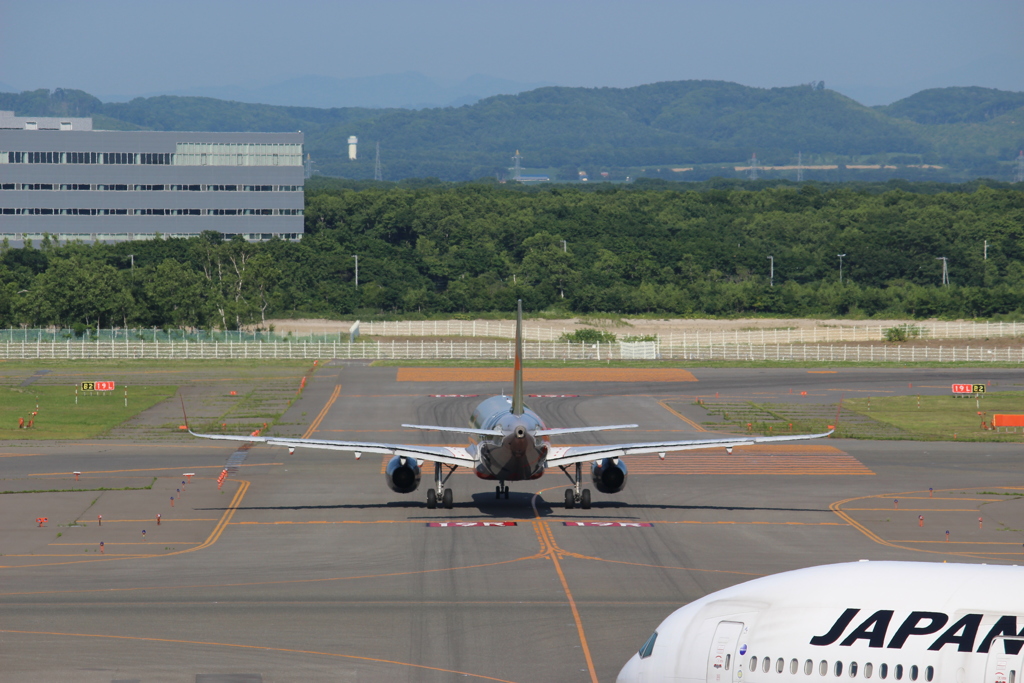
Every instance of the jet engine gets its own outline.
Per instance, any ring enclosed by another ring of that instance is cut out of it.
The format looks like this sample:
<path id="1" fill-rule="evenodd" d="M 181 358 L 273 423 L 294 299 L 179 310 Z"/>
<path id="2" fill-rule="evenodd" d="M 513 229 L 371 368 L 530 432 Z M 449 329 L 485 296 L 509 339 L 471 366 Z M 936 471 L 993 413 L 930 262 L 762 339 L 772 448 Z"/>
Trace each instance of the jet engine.
<path id="1" fill-rule="evenodd" d="M 601 460 L 593 462 L 591 475 L 595 488 L 602 493 L 617 493 L 625 487 L 627 476 L 627 468 L 625 463 L 616 458 L 606 458 Z"/>
<path id="2" fill-rule="evenodd" d="M 385 473 L 385 481 L 390 489 L 399 493 L 410 493 L 416 490 L 420 482 L 421 472 L 417 459 L 405 456 L 397 455 L 388 462 Z"/>

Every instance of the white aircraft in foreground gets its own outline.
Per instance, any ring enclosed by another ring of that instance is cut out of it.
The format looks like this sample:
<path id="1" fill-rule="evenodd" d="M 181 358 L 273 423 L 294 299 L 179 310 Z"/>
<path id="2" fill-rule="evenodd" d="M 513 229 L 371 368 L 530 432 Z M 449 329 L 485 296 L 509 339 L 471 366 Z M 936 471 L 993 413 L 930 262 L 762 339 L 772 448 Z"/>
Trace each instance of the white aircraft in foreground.
<path id="1" fill-rule="evenodd" d="M 591 507 L 591 491 L 582 487 L 582 462 L 592 462 L 591 477 L 597 491 L 610 494 L 620 492 L 626 484 L 627 468 L 622 456 L 657 452 L 664 459 L 666 452 L 722 446 L 730 454 L 735 446 L 803 440 L 825 437 L 832 433 L 762 437 L 741 435 L 725 438 L 564 447 L 551 445 L 549 437 L 606 430 L 636 428 L 636 424 L 559 428 L 548 428 L 537 414 L 525 406 L 522 373 L 522 301 L 518 304 L 512 397 L 497 396 L 481 401 L 472 414 L 469 427 L 457 427 L 402 424 L 403 427 L 470 435 L 471 444 L 466 447 L 453 447 L 310 439 L 271 436 L 265 437 L 190 433 L 194 436 L 209 439 L 251 442 L 288 447 L 291 453 L 298 447 L 354 452 L 357 459 L 364 453 L 375 453 L 393 456 L 385 469 L 385 480 L 389 488 L 398 493 L 411 493 L 418 487 L 421 477 L 420 467 L 426 462 L 434 463 L 434 485 L 427 491 L 426 506 L 435 509 L 439 503 L 450 509 L 453 503 L 453 492 L 444 485 L 457 467 L 471 468 L 480 479 L 497 481 L 496 496 L 509 498 L 509 490 L 505 482 L 537 479 L 550 467 L 560 468 L 574 485 L 565 491 L 565 507 L 570 509 L 577 505 L 584 509 Z M 575 464 L 575 477 L 566 468 Z"/>
<path id="2" fill-rule="evenodd" d="M 687 682 L 692 683 L 748 683 L 833 680 L 902 681 L 933 683 L 1021 683 L 1024 669 L 1024 567 L 912 562 L 858 562 L 807 568 L 756 579 L 708 595 L 671 613 L 618 674 L 617 683 Z"/>

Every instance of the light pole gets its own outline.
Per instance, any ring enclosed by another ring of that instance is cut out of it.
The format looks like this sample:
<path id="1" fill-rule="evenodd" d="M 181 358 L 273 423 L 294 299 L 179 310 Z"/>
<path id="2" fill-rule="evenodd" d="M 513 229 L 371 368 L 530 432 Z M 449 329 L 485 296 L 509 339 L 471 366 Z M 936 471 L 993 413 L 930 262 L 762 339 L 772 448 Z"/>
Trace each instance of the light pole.
<path id="1" fill-rule="evenodd" d="M 774 269 L 774 260 L 772 255 L 768 256 L 770 263 L 770 287 L 773 287 Z"/>
<path id="2" fill-rule="evenodd" d="M 564 253 L 567 252 L 567 241 L 563 239 L 562 241 L 563 245 L 563 251 Z"/>
<path id="3" fill-rule="evenodd" d="M 839 262 L 839 283 L 842 284 L 842 270 L 843 258 L 847 255 L 844 253 L 842 254 L 838 254 Z"/>
<path id="4" fill-rule="evenodd" d="M 948 257 L 936 257 L 936 260 L 940 260 L 943 262 L 942 271 L 942 285 L 948 287 L 949 282 L 948 273 Z"/>
<path id="5" fill-rule="evenodd" d="M 358 272 L 358 255 L 353 255 L 355 262 L 355 288 L 358 288 L 359 281 Z"/>

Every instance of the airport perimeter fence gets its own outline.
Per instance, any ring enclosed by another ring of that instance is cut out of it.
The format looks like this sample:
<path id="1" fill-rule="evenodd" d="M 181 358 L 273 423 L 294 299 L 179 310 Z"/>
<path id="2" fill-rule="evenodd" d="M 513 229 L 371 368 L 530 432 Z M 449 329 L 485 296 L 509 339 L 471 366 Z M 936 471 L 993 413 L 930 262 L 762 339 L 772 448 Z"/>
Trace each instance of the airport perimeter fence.
<path id="1" fill-rule="evenodd" d="M 0 344 L 19 342 L 33 343 L 126 342 L 168 343 L 175 342 L 203 343 L 331 343 L 349 341 L 351 332 L 328 332 L 299 336 L 288 336 L 269 331 L 141 328 L 111 328 L 87 331 L 83 334 L 64 328 L 0 328 Z M 714 331 L 671 331 L 657 336 L 658 343 L 669 348 L 723 344 L 776 345 L 885 341 L 888 328 L 885 324 L 804 328 L 767 328 Z M 514 339 L 516 323 L 507 321 L 476 321 L 442 320 L 427 321 L 356 322 L 351 326 L 358 330 L 356 337 L 411 337 L 501 339 Z M 1024 336 L 1024 322 L 907 322 L 908 337 L 926 339 L 977 339 Z M 536 342 L 558 342 L 564 334 L 573 332 L 570 328 L 548 328 L 524 322 L 524 340 Z M 616 334 L 620 339 L 628 335 L 628 330 L 617 329 Z M 679 328 L 685 330 L 685 323 L 681 322 Z"/>
<path id="2" fill-rule="evenodd" d="M 661 343 L 671 346 L 697 344 L 781 344 L 808 343 L 812 344 L 886 340 L 886 333 L 893 325 L 856 325 L 818 326 L 811 328 L 766 328 L 713 331 L 672 331 L 658 336 Z M 359 322 L 359 334 L 372 337 L 460 337 L 515 338 L 515 322 L 446 320 L 442 321 L 405 321 Z M 934 321 L 904 324 L 909 336 L 926 339 L 980 339 L 994 337 L 1013 337 L 1024 335 L 1024 323 L 959 321 L 953 322 Z M 554 329 L 524 322 L 524 339 L 528 341 L 557 341 L 572 330 L 568 328 Z M 628 330 L 616 329 L 615 334 L 620 337 L 629 335 Z M 685 328 L 685 322 L 681 322 L 678 327 Z"/>
<path id="3" fill-rule="evenodd" d="M 111 359 L 168 360 L 310 359 L 371 360 L 387 359 L 408 360 L 449 359 L 510 361 L 514 354 L 514 343 L 509 341 L 440 341 L 424 340 L 412 341 L 314 342 L 300 341 L 212 342 L 75 341 L 67 340 L 63 342 L 0 342 L 0 355 L 7 360 L 51 359 L 56 360 L 107 360 Z M 523 346 L 525 360 L 628 360 L 661 359 L 746 361 L 769 360 L 785 361 L 882 362 L 977 362 L 1024 363 L 1024 346 L 996 348 L 981 346 L 930 346 L 815 344 L 679 344 L 672 346 L 652 342 L 584 344 L 561 342 L 527 342 Z"/>

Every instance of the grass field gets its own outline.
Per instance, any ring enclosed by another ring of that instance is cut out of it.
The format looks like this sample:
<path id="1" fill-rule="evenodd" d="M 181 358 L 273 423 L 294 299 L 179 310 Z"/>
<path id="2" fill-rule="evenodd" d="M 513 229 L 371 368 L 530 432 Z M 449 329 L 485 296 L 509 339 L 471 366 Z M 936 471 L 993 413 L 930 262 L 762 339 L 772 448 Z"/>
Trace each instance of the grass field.
<path id="1" fill-rule="evenodd" d="M 96 437 L 175 394 L 177 386 L 134 386 L 129 389 L 127 408 L 123 391 L 105 392 L 111 395 L 80 395 L 76 406 L 74 389 L 67 385 L 35 385 L 26 387 L 0 387 L 0 440 L 23 439 L 39 440 L 56 439 L 75 439 Z M 34 418 L 34 426 L 30 429 L 18 429 L 18 418 L 24 418 L 26 424 Z M 38 414 L 32 417 L 38 406 Z"/>
<path id="2" fill-rule="evenodd" d="M 835 437 L 888 440 L 949 440 L 1000 442 L 1024 442 L 1024 430 L 995 432 L 981 429 L 981 421 L 990 422 L 993 413 L 1024 413 L 1024 392 L 995 392 L 987 394 L 976 403 L 975 399 L 953 398 L 949 396 L 921 396 L 919 409 L 917 396 L 895 396 L 843 399 L 841 411 L 837 404 L 781 403 L 734 400 L 705 400 L 700 403 L 710 416 L 718 419 L 704 422 L 710 429 L 742 434 L 781 435 L 792 433 L 816 433 L 826 430 L 829 425 L 836 425 Z"/>
<path id="3" fill-rule="evenodd" d="M 990 424 L 992 415 L 996 413 L 1024 414 L 1024 392 L 991 392 L 979 399 L 942 396 L 895 396 L 848 399 L 843 402 L 843 412 L 851 411 L 897 428 L 911 435 L 915 438 L 952 440 L 955 433 L 958 440 L 987 441 L 1019 441 L 1024 439 L 1024 434 L 981 430 L 982 420 Z"/>

